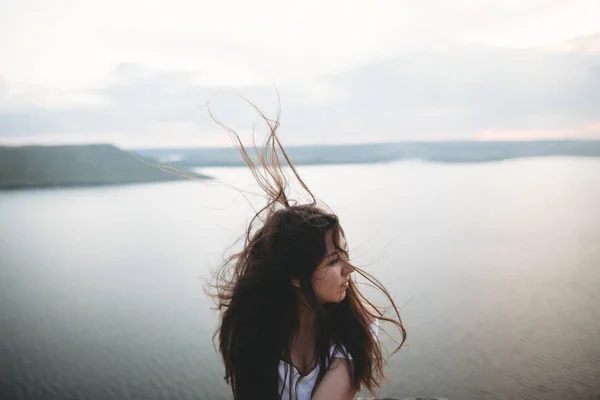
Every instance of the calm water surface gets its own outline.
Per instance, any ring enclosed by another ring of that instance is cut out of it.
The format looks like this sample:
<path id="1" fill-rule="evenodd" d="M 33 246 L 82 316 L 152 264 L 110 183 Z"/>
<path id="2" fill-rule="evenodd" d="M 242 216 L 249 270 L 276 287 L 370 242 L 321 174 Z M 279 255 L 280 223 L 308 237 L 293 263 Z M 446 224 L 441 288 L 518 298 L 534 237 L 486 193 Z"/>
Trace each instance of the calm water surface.
<path id="1" fill-rule="evenodd" d="M 512 398 L 547 399 L 600 399 L 600 159 L 548 158 L 471 165 L 448 165 L 411 162 L 377 165 L 304 167 L 299 170 L 313 191 L 339 214 L 347 232 L 354 261 L 384 281 L 400 306 L 409 335 L 407 346 L 391 358 L 386 370 L 389 378 L 379 394 L 396 397 L 442 396 L 454 399 Z M 220 179 L 218 183 L 187 182 L 132 186 L 0 192 L 0 399 L 231 399 L 223 380 L 222 367 L 210 340 L 218 319 L 203 291 L 204 280 L 219 263 L 227 247 L 240 235 L 252 211 L 246 199 L 227 185 L 245 189 L 248 201 L 258 205 L 250 175 L 245 169 L 204 169 Z M 383 342 L 392 351 L 393 343 L 384 335 Z"/>

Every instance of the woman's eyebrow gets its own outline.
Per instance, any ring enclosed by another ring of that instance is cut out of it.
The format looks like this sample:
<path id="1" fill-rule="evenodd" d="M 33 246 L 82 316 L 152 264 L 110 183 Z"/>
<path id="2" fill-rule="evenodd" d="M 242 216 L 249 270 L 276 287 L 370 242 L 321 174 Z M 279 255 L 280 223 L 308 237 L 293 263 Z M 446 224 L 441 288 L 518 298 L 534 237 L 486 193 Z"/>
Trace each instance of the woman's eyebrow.
<path id="1" fill-rule="evenodd" d="M 329 254 L 325 256 L 325 258 L 329 258 L 335 256 L 339 256 L 340 251 L 341 252 L 347 255 L 348 254 L 348 250 L 341 249 L 339 250 L 335 250 Z"/>

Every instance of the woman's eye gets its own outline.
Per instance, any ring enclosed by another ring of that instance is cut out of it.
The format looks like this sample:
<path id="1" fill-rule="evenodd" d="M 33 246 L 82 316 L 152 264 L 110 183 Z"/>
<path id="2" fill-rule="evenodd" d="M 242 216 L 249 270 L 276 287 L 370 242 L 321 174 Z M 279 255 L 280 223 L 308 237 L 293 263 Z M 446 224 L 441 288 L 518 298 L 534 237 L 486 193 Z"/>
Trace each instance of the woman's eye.
<path id="1" fill-rule="evenodd" d="M 339 262 L 340 258 L 337 256 L 331 260 L 329 264 L 332 265 L 338 262 Z"/>

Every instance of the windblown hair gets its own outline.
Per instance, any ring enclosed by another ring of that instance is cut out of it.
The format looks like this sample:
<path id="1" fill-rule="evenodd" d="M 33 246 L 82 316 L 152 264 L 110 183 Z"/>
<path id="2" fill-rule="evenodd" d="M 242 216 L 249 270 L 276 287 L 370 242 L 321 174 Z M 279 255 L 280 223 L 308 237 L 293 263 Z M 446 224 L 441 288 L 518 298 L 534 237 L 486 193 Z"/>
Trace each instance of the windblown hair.
<path id="1" fill-rule="evenodd" d="M 301 295 L 306 300 L 316 315 L 315 361 L 320 367 L 316 388 L 327 371 L 326 366 L 331 364 L 330 346 L 336 345 L 346 349 L 352 358 L 352 384 L 358 390 L 365 388 L 373 393 L 384 378 L 384 361 L 379 343 L 370 330 L 370 325 L 376 318 L 395 324 L 403 337 L 396 351 L 403 345 L 406 335 L 396 304 L 382 284 L 365 272 L 353 266 L 355 271 L 367 279 L 389 299 L 395 318 L 388 318 L 361 294 L 356 284 L 351 281 L 345 298 L 338 304 L 320 304 L 312 288 L 312 274 L 326 255 L 326 234 L 331 231 L 335 249 L 341 254 L 348 254 L 338 244 L 338 234 L 344 234 L 337 216 L 318 206 L 316 199 L 297 172 L 280 142 L 276 132 L 279 126 L 279 116 L 274 120 L 267 118 L 261 111 L 254 107 L 269 128 L 269 134 L 261 149 L 254 145 L 258 166 L 246 150 L 237 133 L 213 118 L 220 126 L 227 130 L 267 198 L 267 204 L 254 215 L 245 232 L 243 249 L 227 258 L 215 275 L 212 289 L 221 315 L 220 324 L 215 334 L 225 367 L 225 379 L 231 387 L 235 399 L 280 399 L 278 367 L 281 359 L 291 363 L 290 342 L 299 327 Z M 288 197 L 289 184 L 280 159 L 284 158 L 295 178 L 312 200 L 306 204 L 299 204 Z M 300 284 L 299 289 L 291 284 L 296 279 Z"/>

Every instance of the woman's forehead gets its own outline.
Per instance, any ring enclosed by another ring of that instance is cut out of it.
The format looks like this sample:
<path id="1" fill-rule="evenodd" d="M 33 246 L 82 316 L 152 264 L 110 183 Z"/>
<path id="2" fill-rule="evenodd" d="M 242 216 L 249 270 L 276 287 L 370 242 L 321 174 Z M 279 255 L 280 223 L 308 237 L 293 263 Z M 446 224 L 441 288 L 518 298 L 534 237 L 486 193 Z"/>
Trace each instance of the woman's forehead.
<path id="1" fill-rule="evenodd" d="M 341 230 L 337 230 L 335 233 L 337 235 L 336 239 L 337 247 L 343 249 L 343 250 L 347 250 L 347 243 L 345 238 Z M 333 240 L 333 236 L 334 232 L 332 231 L 331 231 L 327 233 L 326 240 L 327 252 L 328 254 L 336 251 L 336 249 Z"/>
<path id="2" fill-rule="evenodd" d="M 340 233 L 339 231 L 338 238 L 338 242 L 337 240 L 338 246 L 342 249 L 347 250 L 347 243 L 345 238 L 341 231 Z"/>

